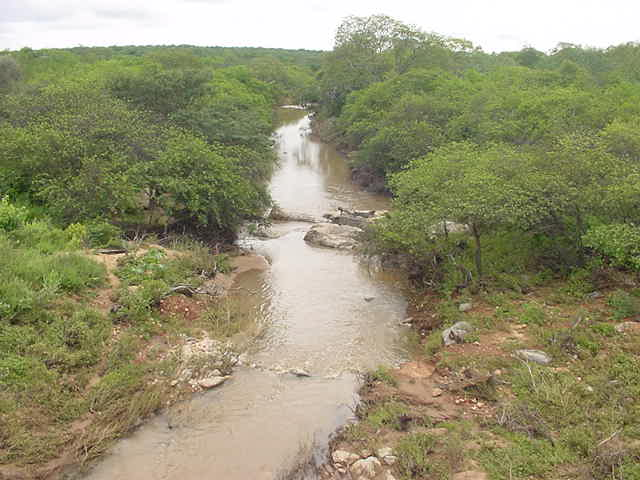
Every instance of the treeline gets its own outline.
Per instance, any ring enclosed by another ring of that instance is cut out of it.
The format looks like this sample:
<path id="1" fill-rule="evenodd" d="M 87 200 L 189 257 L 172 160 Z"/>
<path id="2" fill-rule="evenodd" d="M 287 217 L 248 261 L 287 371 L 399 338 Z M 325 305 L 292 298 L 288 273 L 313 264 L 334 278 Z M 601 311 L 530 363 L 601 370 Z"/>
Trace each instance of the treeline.
<path id="1" fill-rule="evenodd" d="M 321 115 L 332 137 L 350 152 L 356 175 L 370 184 L 389 188 L 395 196 L 393 213 L 379 229 L 378 239 L 385 249 L 411 254 L 423 268 L 422 276 L 449 289 L 483 278 L 489 269 L 491 279 L 502 278 L 504 283 L 517 282 L 510 275 L 534 271 L 542 275 L 565 274 L 596 260 L 625 268 L 636 268 L 640 263 L 638 212 L 640 140 L 640 45 L 627 44 L 602 50 L 562 44 L 548 55 L 530 48 L 517 52 L 488 55 L 465 41 L 425 33 L 384 16 L 347 19 L 338 30 L 334 50 L 326 58 L 321 80 Z M 435 231 L 447 231 L 446 221 L 465 225 L 474 238 L 470 247 L 442 239 Z"/>
<path id="2" fill-rule="evenodd" d="M 273 106 L 284 101 L 298 102 L 315 100 L 312 58 L 319 57 L 315 52 L 250 49 L 209 49 L 193 47 L 112 47 L 8 52 L 0 57 L 0 193 L 16 201 L 42 207 L 59 223 L 105 221 L 127 229 L 169 229 L 194 231 L 216 238 L 230 238 L 242 220 L 259 216 L 270 201 L 265 186 L 275 162 L 270 139 L 273 126 Z"/>

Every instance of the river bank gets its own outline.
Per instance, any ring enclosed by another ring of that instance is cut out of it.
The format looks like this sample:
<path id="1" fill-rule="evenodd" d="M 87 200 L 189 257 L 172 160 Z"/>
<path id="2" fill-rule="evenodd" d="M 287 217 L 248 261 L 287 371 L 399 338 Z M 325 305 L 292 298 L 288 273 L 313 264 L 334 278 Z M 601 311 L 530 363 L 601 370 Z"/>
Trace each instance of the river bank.
<path id="1" fill-rule="evenodd" d="M 523 293 L 508 291 L 488 293 L 449 300 L 437 295 L 417 294 L 412 300 L 406 324 L 415 334 L 414 360 L 394 369 L 378 369 L 366 375 L 357 412 L 358 421 L 342 428 L 333 439 L 329 461 L 319 469 L 323 479 L 433 479 L 473 480 L 527 478 L 638 478 L 640 455 L 639 425 L 633 401 L 640 384 L 636 375 L 640 350 L 640 305 L 637 299 L 637 278 L 612 271 L 609 279 L 595 291 L 575 294 L 566 283 L 558 282 Z"/>
<path id="2" fill-rule="evenodd" d="M 57 393 L 49 391 L 47 400 L 31 407 L 26 401 L 9 416 L 3 416 L 4 430 L 2 434 L 0 479 L 57 478 L 101 456 L 116 439 L 138 427 L 158 410 L 180 402 L 193 393 L 216 387 L 228 379 L 246 343 L 246 337 L 256 333 L 250 324 L 241 322 L 240 310 L 233 306 L 237 279 L 248 271 L 263 271 L 269 266 L 263 257 L 256 255 L 221 256 L 193 243 L 177 240 L 170 248 L 152 243 L 129 243 L 126 248 L 74 251 L 104 278 L 100 286 L 78 295 L 58 297 L 54 311 L 65 308 L 74 313 L 65 321 L 67 330 L 78 327 L 77 315 L 87 315 L 92 318 L 95 340 L 88 341 L 89 332 L 76 331 L 73 344 L 67 343 L 79 360 L 74 375 L 58 381 L 75 386 L 65 397 L 56 399 Z M 25 393 L 34 396 L 38 378 L 26 371 L 23 380 Z M 69 361 L 59 352 L 49 352 L 49 361 Z M 22 425 L 30 418 L 25 437 L 18 443 Z M 48 348 L 49 339 L 43 339 L 40 348 Z"/>

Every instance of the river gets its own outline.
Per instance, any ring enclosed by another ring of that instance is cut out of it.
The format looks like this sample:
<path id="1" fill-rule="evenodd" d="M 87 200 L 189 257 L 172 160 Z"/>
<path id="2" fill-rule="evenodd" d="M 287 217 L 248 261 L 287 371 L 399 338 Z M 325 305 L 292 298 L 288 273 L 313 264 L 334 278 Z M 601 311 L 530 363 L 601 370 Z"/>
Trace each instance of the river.
<path id="1" fill-rule="evenodd" d="M 273 479 L 304 445 L 314 445 L 320 456 L 332 431 L 350 419 L 357 400 L 358 378 L 355 372 L 382 364 L 395 365 L 406 358 L 398 322 L 405 317 L 406 305 L 400 280 L 392 274 L 374 272 L 351 253 L 310 246 L 302 239 L 310 224 L 283 221 L 272 226 L 278 238 L 262 239 L 247 236 L 241 240 L 243 245 L 268 258 L 271 268 L 263 272 L 246 272 L 237 280 L 244 293 L 240 300 L 265 328 L 248 352 L 250 366 L 236 368 L 231 379 L 218 389 L 197 395 L 159 415 L 116 445 L 95 467 L 86 478 L 97 480 L 144 479 L 190 480 L 213 479 L 236 480 Z M 308 112 L 292 108 L 278 109 L 279 124 L 276 145 L 280 162 L 270 186 L 273 199 L 285 211 L 302 213 L 318 217 L 340 206 L 352 209 L 379 209 L 388 207 L 388 199 L 362 191 L 352 184 L 344 157 L 333 148 L 311 136 Z M 311 373 L 312 377 L 304 378 L 281 372 L 291 368 L 303 368 Z"/>

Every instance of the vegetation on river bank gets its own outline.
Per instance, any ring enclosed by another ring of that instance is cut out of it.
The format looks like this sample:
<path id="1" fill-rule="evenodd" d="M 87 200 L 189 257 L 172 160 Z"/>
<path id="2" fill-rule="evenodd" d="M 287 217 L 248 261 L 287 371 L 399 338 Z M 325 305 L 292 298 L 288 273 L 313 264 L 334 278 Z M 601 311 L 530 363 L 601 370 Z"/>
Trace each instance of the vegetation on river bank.
<path id="1" fill-rule="evenodd" d="M 265 185 L 276 163 L 271 141 L 274 105 L 311 95 L 315 52 L 149 47 L 21 51 L 0 55 L 0 242 L 4 251 L 0 271 L 4 280 L 0 290 L 0 478 L 49 478 L 68 465 L 87 463 L 152 413 L 192 391 L 212 386 L 228 375 L 235 356 L 226 340 L 251 325 L 224 293 L 233 276 L 227 275 L 237 261 L 224 254 L 244 220 L 260 218 L 271 202 Z"/>
<path id="2" fill-rule="evenodd" d="M 400 478 L 507 479 L 640 479 L 640 423 L 637 418 L 639 334 L 638 281 L 638 191 L 640 175 L 640 46 L 631 43 L 602 50 L 564 44 L 548 54 L 531 49 L 488 55 L 467 42 L 429 34 L 384 16 L 347 19 L 338 31 L 334 49 L 325 60 L 318 121 L 323 133 L 349 152 L 356 176 L 373 186 L 381 179 L 394 198 L 392 212 L 369 228 L 367 252 L 408 269 L 416 290 L 412 319 L 417 360 L 395 371 L 380 370 L 366 377 L 358 423 L 347 427 L 334 441 L 342 460 L 325 470 L 332 479 L 359 469 L 348 465 L 357 459 L 382 467 Z M 387 466 L 377 450 L 392 446 L 394 461 Z"/>

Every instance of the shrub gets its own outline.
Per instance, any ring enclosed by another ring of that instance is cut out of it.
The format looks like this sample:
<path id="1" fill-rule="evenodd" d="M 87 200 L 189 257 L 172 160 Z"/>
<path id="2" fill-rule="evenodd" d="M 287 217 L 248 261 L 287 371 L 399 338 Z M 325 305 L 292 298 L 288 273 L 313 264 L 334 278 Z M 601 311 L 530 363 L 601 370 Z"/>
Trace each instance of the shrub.
<path id="1" fill-rule="evenodd" d="M 592 228 L 583 237 L 583 241 L 584 245 L 592 248 L 598 253 L 606 257 L 615 265 L 632 268 L 635 270 L 640 270 L 640 228 L 633 225 L 625 224 L 614 224 L 610 225 L 604 225 Z"/>
<path id="2" fill-rule="evenodd" d="M 620 290 L 617 290 L 612 293 L 608 299 L 608 304 L 613 310 L 613 318 L 616 320 L 620 320 L 637 315 L 640 311 L 640 300 L 624 291 Z"/>
<path id="3" fill-rule="evenodd" d="M 2 197 L 0 200 L 0 231 L 10 232 L 22 226 L 27 220 L 28 216 L 28 212 L 26 208 L 17 206 L 9 202 L 8 197 Z"/>

